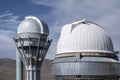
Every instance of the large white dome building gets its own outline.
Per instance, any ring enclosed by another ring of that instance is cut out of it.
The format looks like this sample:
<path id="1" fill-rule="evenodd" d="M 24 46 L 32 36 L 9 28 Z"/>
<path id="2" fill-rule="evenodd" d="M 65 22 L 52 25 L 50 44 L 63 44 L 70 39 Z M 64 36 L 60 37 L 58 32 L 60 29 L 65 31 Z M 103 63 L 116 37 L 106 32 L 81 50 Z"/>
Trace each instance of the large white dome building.
<path id="1" fill-rule="evenodd" d="M 57 51 L 54 62 L 53 63 L 53 75 L 56 80 L 71 79 L 90 80 L 118 80 L 118 78 L 120 75 L 119 63 L 117 57 L 118 59 L 118 57 L 113 48 L 113 44 L 111 39 L 109 35 L 98 25 L 90 21 L 84 20 L 80 20 L 82 21 L 75 22 L 70 24 L 64 25 L 61 31 L 60 37 L 58 41 L 57 50 Z"/>
<path id="2" fill-rule="evenodd" d="M 68 25 L 63 26 L 61 33 L 60 38 L 58 42 L 57 50 L 57 54 L 63 53 L 76 52 L 93 52 L 108 53 L 114 53 L 113 49 L 113 45 L 111 39 L 106 32 L 97 25 L 93 23 L 86 21 L 82 21 L 86 23 L 82 23 L 80 20 L 80 22 L 76 22 L 71 24 L 66 24 Z"/>

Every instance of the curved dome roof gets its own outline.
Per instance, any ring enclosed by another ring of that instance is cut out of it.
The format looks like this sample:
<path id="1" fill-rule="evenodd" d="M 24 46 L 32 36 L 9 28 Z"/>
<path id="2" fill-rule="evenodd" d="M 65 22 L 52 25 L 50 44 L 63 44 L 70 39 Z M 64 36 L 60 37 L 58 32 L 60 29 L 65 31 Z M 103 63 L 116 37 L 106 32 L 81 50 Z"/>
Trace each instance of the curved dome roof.
<path id="1" fill-rule="evenodd" d="M 49 35 L 49 30 L 47 24 L 43 21 L 39 20 L 37 17 L 31 16 L 29 16 L 24 19 L 26 20 L 24 20 L 19 24 L 18 29 L 18 33 L 17 31 L 18 34 L 29 33 L 38 33 L 42 34 Z"/>
<path id="2" fill-rule="evenodd" d="M 109 37 L 107 33 L 96 24 L 89 21 L 83 20 L 81 21 L 75 22 L 71 24 L 64 25 L 61 31 L 61 34 L 58 42 L 57 49 L 57 54 L 63 53 L 78 52 L 92 52 L 107 53 L 113 53 L 114 49 L 113 51 L 113 44 L 110 37 Z"/>

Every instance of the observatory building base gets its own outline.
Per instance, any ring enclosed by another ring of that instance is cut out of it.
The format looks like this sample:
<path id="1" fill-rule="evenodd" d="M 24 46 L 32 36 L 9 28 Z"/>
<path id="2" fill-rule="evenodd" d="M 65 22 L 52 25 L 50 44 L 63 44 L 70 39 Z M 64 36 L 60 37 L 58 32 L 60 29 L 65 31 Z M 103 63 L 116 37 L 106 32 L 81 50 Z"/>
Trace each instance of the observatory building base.
<path id="1" fill-rule="evenodd" d="M 76 61 L 75 58 L 57 58 L 59 59 L 55 59 L 52 66 L 53 72 L 53 76 L 54 80 L 120 80 L 119 66 L 120 66 L 119 62 L 99 62 L 95 61 L 97 62 L 93 61 Z M 70 61 L 67 61 L 68 60 Z"/>
<path id="2" fill-rule="evenodd" d="M 120 76 L 83 76 L 77 75 L 75 76 L 57 76 L 55 77 L 54 75 L 54 80 L 120 80 L 119 77 Z"/>

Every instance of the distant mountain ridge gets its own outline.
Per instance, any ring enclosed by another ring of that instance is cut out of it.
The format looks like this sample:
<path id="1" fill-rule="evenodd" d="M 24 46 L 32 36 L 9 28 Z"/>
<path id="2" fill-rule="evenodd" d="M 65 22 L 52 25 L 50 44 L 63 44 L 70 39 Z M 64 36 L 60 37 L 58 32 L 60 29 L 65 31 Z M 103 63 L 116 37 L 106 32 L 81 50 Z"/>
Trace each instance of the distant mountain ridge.
<path id="1" fill-rule="evenodd" d="M 16 80 L 16 61 L 12 59 L 8 58 L 1 58 L 0 61 L 0 80 Z M 42 65 L 41 74 L 41 80 L 52 80 L 52 60 L 45 59 Z"/>

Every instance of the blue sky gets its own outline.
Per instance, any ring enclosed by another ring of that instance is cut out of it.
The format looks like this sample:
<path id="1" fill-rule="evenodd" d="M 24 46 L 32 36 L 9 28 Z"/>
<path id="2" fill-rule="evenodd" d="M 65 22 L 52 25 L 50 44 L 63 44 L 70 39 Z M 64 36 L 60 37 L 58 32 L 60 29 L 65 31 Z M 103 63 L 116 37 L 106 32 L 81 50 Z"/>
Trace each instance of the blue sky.
<path id="1" fill-rule="evenodd" d="M 44 20 L 48 25 L 50 30 L 50 38 L 54 39 L 53 40 L 52 44 L 47 54 L 46 58 L 50 59 L 54 59 L 54 56 L 56 52 L 56 48 L 57 40 L 58 40 L 61 28 L 63 25 L 77 21 L 83 19 L 87 19 L 96 23 L 102 26 L 104 30 L 108 32 L 111 37 L 113 41 L 114 47 L 115 50 L 120 51 L 120 25 L 119 27 L 120 21 L 120 0 L 0 0 L 0 58 L 4 58 L 6 57 L 15 59 L 15 46 L 12 40 L 12 38 L 16 36 L 16 33 L 18 25 L 24 18 L 25 16 L 32 15 Z"/>

